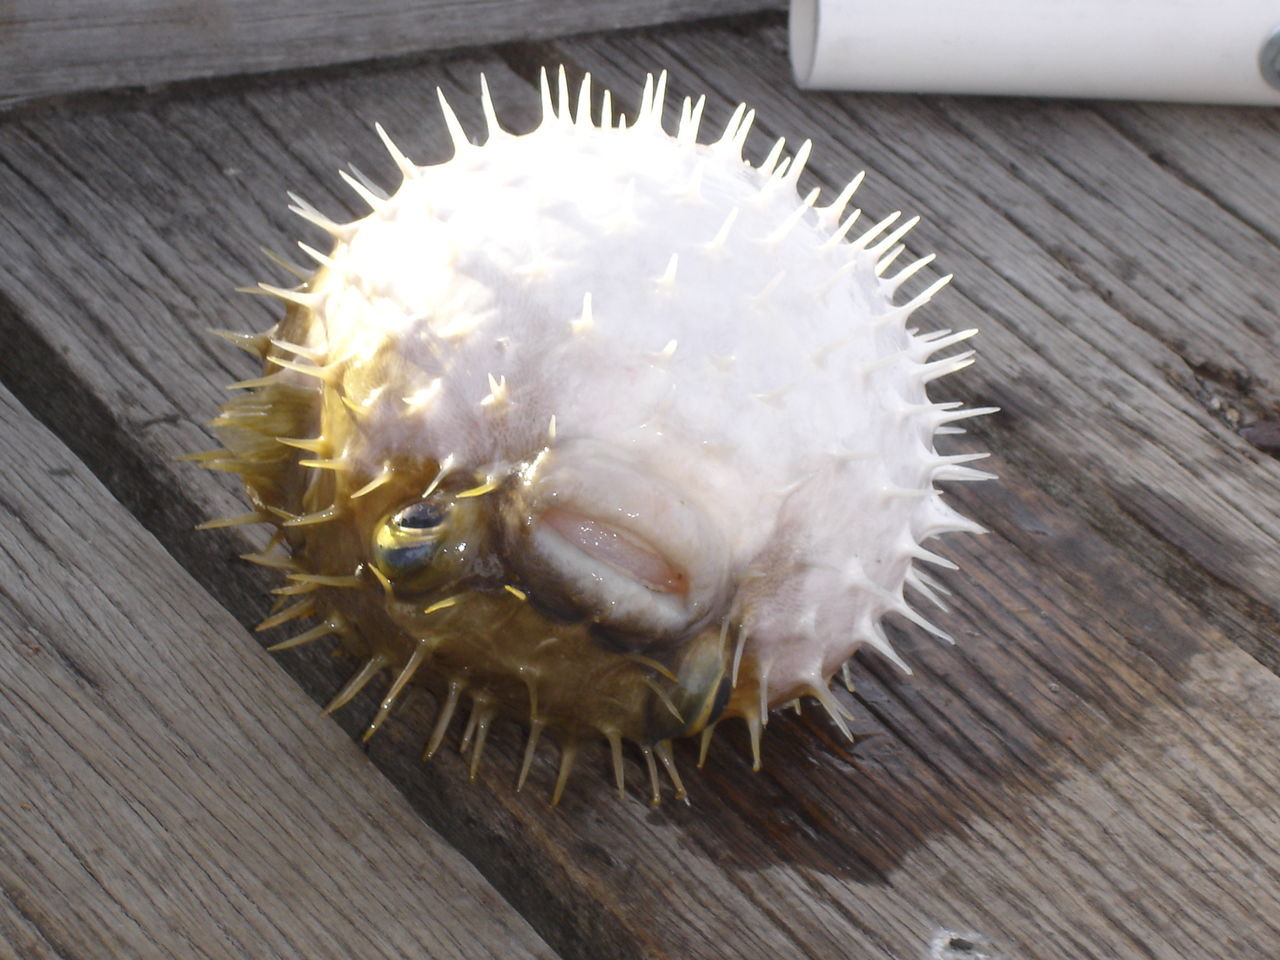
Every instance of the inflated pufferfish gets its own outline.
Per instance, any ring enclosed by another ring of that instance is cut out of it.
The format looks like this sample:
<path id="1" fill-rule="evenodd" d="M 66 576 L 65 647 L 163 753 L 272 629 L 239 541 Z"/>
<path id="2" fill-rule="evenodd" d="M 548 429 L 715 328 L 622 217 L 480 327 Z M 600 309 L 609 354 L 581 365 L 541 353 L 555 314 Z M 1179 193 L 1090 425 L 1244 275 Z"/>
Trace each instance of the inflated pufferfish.
<path id="1" fill-rule="evenodd" d="M 338 225 L 298 200 L 295 210 L 334 238 L 328 254 L 303 247 L 321 266 L 296 289 L 265 288 L 290 304 L 284 319 L 264 335 L 229 335 L 265 360 L 264 376 L 241 383 L 213 425 L 227 449 L 199 455 L 209 467 L 241 472 L 255 511 L 223 522 L 268 522 L 279 528 L 270 548 L 253 558 L 286 571 L 280 606 L 262 628 L 313 615 L 320 622 L 275 649 L 337 634 L 365 663 L 328 708 L 341 707 L 378 674 L 391 683 L 367 734 L 375 732 L 411 679 L 435 685 L 441 704 L 424 756 L 437 750 L 461 701 L 471 706 L 462 742 L 475 767 L 494 718 L 522 718 L 530 727 L 521 785 L 544 727 L 558 734 L 563 755 L 553 798 L 559 798 L 582 735 L 607 739 L 620 792 L 624 739 L 643 751 L 657 802 L 656 755 L 684 797 L 669 747 L 674 738 L 709 734 L 722 717 L 745 718 L 758 767 L 760 730 L 771 708 L 810 695 L 848 732 L 828 681 L 864 643 L 899 663 L 878 621 L 893 611 L 936 633 L 905 601 L 904 585 L 934 600 L 937 586 L 916 564 L 947 562 L 921 545 L 942 532 L 979 529 L 945 504 L 934 482 L 987 477 L 934 449 L 933 435 L 981 411 L 929 400 L 927 384 L 970 363 L 969 354 L 930 359 L 973 333 L 918 335 L 906 322 L 946 279 L 901 306 L 893 293 L 931 257 L 884 276 L 913 220 L 890 232 L 896 214 L 849 241 L 858 212 L 844 213 L 859 176 L 827 207 L 795 190 L 810 144 L 783 161 L 781 140 L 758 168 L 740 156 L 753 116 L 740 105 L 716 143 L 696 142 L 703 101 L 685 103 L 675 137 L 662 129 L 665 77 L 648 79 L 634 124 L 612 118 L 608 92 L 595 122 L 588 77 L 573 113 L 562 69 L 557 105 L 542 74 L 543 123 L 523 137 L 501 130 L 485 87 L 488 140 L 475 147 L 441 96 L 456 155 L 441 165 L 416 167 L 382 134 L 404 177 L 393 196 L 348 176 L 373 213 Z"/>

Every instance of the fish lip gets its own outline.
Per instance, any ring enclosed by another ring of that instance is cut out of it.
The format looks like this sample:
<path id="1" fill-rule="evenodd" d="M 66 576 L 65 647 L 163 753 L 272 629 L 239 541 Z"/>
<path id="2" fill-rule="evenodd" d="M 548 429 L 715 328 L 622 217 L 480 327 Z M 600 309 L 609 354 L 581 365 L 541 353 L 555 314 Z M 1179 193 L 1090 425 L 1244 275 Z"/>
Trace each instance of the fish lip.
<path id="1" fill-rule="evenodd" d="M 578 589 L 575 599 L 590 619 L 659 638 L 686 637 L 703 628 L 727 606 L 730 558 L 727 540 L 698 506 L 677 485 L 649 469 L 645 462 L 601 441 L 579 440 L 560 443 L 541 454 L 518 472 L 503 513 L 503 530 L 508 556 L 522 578 L 536 588 L 558 574 Z M 612 529 L 631 542 L 654 553 L 686 578 L 686 589 L 674 592 L 657 591 L 580 548 L 540 519 L 549 510 L 575 515 Z"/>
<path id="2" fill-rule="evenodd" d="M 546 528 L 579 549 L 627 576 L 631 577 L 654 593 L 684 596 L 688 594 L 688 573 L 662 551 L 630 529 L 580 512 L 571 505 L 553 505 L 541 512 L 535 536 L 541 536 Z M 585 543 L 593 534 L 597 535 L 597 542 L 594 549 Z"/>

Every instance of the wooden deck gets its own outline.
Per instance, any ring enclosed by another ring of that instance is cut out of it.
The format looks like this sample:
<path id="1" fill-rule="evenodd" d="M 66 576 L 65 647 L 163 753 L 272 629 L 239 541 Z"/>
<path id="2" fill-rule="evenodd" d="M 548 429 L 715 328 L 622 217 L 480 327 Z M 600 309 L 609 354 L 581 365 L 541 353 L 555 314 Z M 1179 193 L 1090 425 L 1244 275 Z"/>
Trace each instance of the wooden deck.
<path id="1" fill-rule="evenodd" d="M 1280 955 L 1280 428 L 1280 114 L 1264 109 L 797 93 L 789 79 L 784 18 L 769 14 L 427 54 L 414 60 L 30 103 L 0 119 L 0 958 L 394 957 L 775 958 L 1271 960 Z M 255 633 L 272 580 L 234 558 L 259 543 L 252 532 L 193 532 L 196 521 L 242 509 L 233 481 L 171 460 L 208 444 L 204 427 L 228 382 L 253 374 L 249 360 L 203 334 L 205 327 L 265 328 L 271 308 L 233 288 L 277 276 L 256 251 L 309 236 L 284 208 L 290 188 L 335 214 L 359 209 L 335 174 L 348 161 L 383 183 L 394 178 L 370 125 L 378 119 L 419 163 L 449 155 L 432 88 L 442 86 L 470 131 L 481 132 L 477 75 L 485 72 L 504 123 L 525 130 L 537 120 L 536 68 L 564 62 L 574 78 L 587 69 L 631 110 L 645 70 L 669 68 L 674 97 L 707 92 L 709 126 L 744 99 L 760 111 L 747 151 L 758 159 L 776 136 L 816 140 L 808 178 L 827 189 L 866 167 L 859 203 L 873 216 L 899 209 L 925 217 L 910 243 L 958 278 L 928 312 L 936 326 L 981 328 L 979 364 L 945 383 L 951 397 L 1004 410 L 975 424 L 956 449 L 990 448 L 1001 480 L 955 491 L 959 504 L 992 533 L 950 539 L 953 648 L 897 623 L 892 636 L 916 674 L 908 679 L 871 654 L 854 661 L 857 746 L 848 746 L 816 711 L 774 716 L 765 739 L 765 770 L 752 775 L 743 729 L 728 723 L 701 776 L 686 769 L 692 804 L 645 804 L 639 757 L 628 758 L 629 798 L 617 800 L 602 752 L 587 752 L 560 807 L 547 805 L 556 759 L 548 748 L 521 794 L 512 788 L 522 742 L 515 724 L 497 728 L 475 784 L 454 751 L 418 763 L 432 698 L 413 695 L 363 754 L 351 741 L 375 703 L 371 692 L 330 721 L 317 712 L 351 666 L 325 649 L 266 656 Z"/>

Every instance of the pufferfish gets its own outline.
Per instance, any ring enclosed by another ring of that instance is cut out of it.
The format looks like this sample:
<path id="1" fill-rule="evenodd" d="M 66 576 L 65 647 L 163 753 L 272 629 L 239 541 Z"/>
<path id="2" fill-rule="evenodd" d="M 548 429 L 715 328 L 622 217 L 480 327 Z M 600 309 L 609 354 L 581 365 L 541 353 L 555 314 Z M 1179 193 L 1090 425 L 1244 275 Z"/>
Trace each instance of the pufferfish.
<path id="1" fill-rule="evenodd" d="M 470 709 L 460 743 L 474 774 L 493 721 L 509 717 L 529 726 L 519 785 L 523 785 L 543 730 L 554 732 L 562 751 L 552 802 L 559 799 L 583 737 L 607 740 L 620 794 L 625 741 L 640 749 L 658 802 L 657 758 L 683 799 L 671 741 L 701 735 L 702 759 L 714 725 L 731 716 L 746 721 L 757 769 L 761 729 L 774 707 L 813 697 L 846 734 L 846 718 L 828 683 L 864 644 L 901 665 L 880 623 L 891 612 L 944 637 L 907 602 L 905 587 L 937 603 L 941 587 L 919 564 L 953 565 L 923 545 L 944 532 L 981 530 L 947 504 L 935 483 L 989 477 L 965 464 L 986 454 L 939 455 L 933 437 L 986 410 L 930 400 L 928 384 L 971 363 L 971 352 L 938 357 L 976 331 L 918 333 L 908 320 L 950 277 L 899 305 L 894 292 L 933 257 L 888 273 L 914 220 L 897 225 L 896 213 L 856 235 L 859 211 L 846 212 L 861 174 L 825 206 L 796 190 L 811 144 L 784 160 L 781 139 L 758 167 L 741 155 L 755 114 L 740 105 L 715 143 L 697 140 L 705 99 L 685 100 L 674 137 L 663 128 L 666 77 L 648 78 L 633 123 L 613 115 L 607 91 L 596 110 L 588 75 L 573 108 L 562 67 L 556 99 L 542 72 L 542 124 L 524 136 L 503 130 L 481 78 L 487 139 L 473 145 L 441 93 L 440 101 L 456 153 L 444 164 L 416 166 L 376 127 L 404 179 L 390 196 L 358 176 L 343 175 L 372 210 L 365 218 L 338 224 L 295 197 L 293 209 L 332 237 L 327 252 L 299 244 L 319 267 L 293 289 L 262 287 L 288 304 L 283 318 L 265 334 L 225 334 L 266 363 L 262 376 L 239 383 L 212 426 L 226 448 L 197 455 L 207 467 L 241 473 L 253 512 L 208 525 L 263 522 L 276 527 L 270 546 L 250 558 L 286 573 L 277 608 L 259 629 L 309 617 L 317 622 L 272 650 L 337 636 L 363 663 L 327 709 L 340 708 L 376 677 L 389 684 L 365 737 L 377 730 L 412 681 L 435 690 L 440 708 L 423 757 L 439 748 L 460 705 Z"/>

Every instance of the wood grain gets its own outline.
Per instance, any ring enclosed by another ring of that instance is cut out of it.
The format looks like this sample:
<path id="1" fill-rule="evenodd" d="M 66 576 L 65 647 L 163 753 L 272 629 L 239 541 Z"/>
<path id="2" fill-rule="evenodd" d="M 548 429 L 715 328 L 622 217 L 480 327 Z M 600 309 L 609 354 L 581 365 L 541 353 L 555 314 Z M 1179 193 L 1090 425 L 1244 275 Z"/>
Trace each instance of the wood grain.
<path id="1" fill-rule="evenodd" d="M 12 0 L 0 5 L 0 109 L 34 98 L 122 87 L 136 87 L 235 74 L 271 72 L 406 56 L 426 51 L 556 36 L 580 32 L 729 15 L 783 6 L 780 0 L 563 0 L 551 4 L 524 0 L 369 0 L 356 4 L 334 0 L 224 0 L 215 4 L 190 0 L 118 0 L 108 4 L 89 0 Z"/>
<path id="2" fill-rule="evenodd" d="M 776 715 L 765 742 L 766 770 L 750 774 L 742 728 L 728 723 L 702 776 L 689 776 L 693 806 L 644 807 L 638 758 L 628 758 L 629 801 L 614 799 L 600 750 L 588 751 L 561 807 L 546 807 L 556 756 L 546 747 L 523 795 L 511 791 L 521 743 L 515 724 L 498 726 L 475 785 L 452 752 L 423 767 L 416 758 L 435 705 L 425 692 L 410 697 L 369 751 L 373 761 L 564 957 L 814 956 L 1267 959 L 1280 952 L 1280 819 L 1273 785 L 1280 781 L 1280 681 L 1275 676 L 1279 463 L 1245 441 L 1204 391 L 1205 369 L 1246 370 L 1256 410 L 1275 399 L 1276 324 L 1263 305 L 1277 301 L 1276 245 L 1261 196 L 1280 169 L 1280 133 L 1266 111 L 797 94 L 790 89 L 776 17 L 472 52 L 411 65 L 34 114 L 0 126 L 0 190 L 15 201 L 0 211 L 0 334 L 0 375 L 209 590 L 246 624 L 260 611 L 260 582 L 227 562 L 248 540 L 191 535 L 193 518 L 239 509 L 232 483 L 176 469 L 166 458 L 197 446 L 223 383 L 248 374 L 247 361 L 198 337 L 202 326 L 263 327 L 270 309 L 227 291 L 259 275 L 254 248 L 306 235 L 283 214 L 283 190 L 297 187 L 334 215 L 358 211 L 331 171 L 347 160 L 386 183 L 392 171 L 367 129 L 378 118 L 419 162 L 446 159 L 444 126 L 420 92 L 441 84 L 469 130 L 481 131 L 475 75 L 485 71 L 507 126 L 526 130 L 536 121 L 535 66 L 563 60 L 612 86 L 623 105 L 634 105 L 639 71 L 669 65 L 677 93 L 708 91 L 711 127 L 742 97 L 762 109 L 750 153 L 763 156 L 771 135 L 819 135 L 809 177 L 830 187 L 864 164 L 872 171 L 860 198 L 870 218 L 901 207 L 928 215 L 919 242 L 962 276 L 932 309 L 935 325 L 982 327 L 980 365 L 943 387 L 950 397 L 1004 407 L 961 445 L 994 447 L 1002 480 L 955 492 L 956 500 L 993 534 L 944 544 L 963 572 L 943 578 L 956 594 L 942 624 L 961 640 L 954 648 L 893 628 L 915 675 L 904 679 L 875 658 L 858 658 L 856 697 L 842 694 L 861 740 L 849 746 L 818 716 Z M 282 661 L 317 698 L 330 692 L 344 664 L 318 652 Z M 338 718 L 353 732 L 367 719 L 372 692 Z M 1213 133 L 1228 143 L 1200 153 L 1192 146 Z"/>
<path id="3" fill-rule="evenodd" d="M 0 559 L 5 571 L 0 594 L 0 952 L 14 958 L 133 957 L 545 957 L 556 956 L 466 861 L 419 821 L 364 757 L 317 710 L 74 456 L 0 388 Z"/>

